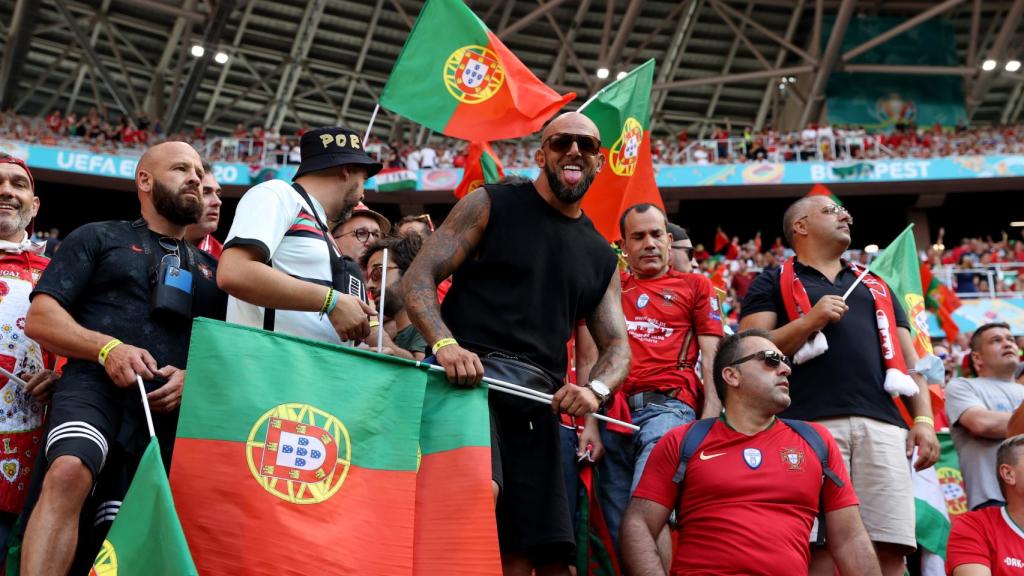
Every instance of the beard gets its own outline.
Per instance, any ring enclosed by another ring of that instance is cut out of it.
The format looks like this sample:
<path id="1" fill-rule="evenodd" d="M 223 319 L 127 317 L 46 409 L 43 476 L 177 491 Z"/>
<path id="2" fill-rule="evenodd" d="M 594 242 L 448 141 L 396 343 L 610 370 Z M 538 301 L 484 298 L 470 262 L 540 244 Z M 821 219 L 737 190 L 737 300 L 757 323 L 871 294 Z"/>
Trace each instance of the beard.
<path id="1" fill-rule="evenodd" d="M 153 199 L 155 209 L 162 216 L 175 225 L 183 226 L 197 223 L 204 212 L 204 207 L 198 196 L 198 189 L 194 191 L 196 195 L 193 200 L 186 196 L 184 192 L 187 186 L 183 186 L 176 192 L 158 180 L 154 180 Z"/>
<path id="2" fill-rule="evenodd" d="M 17 206 L 17 213 L 8 217 L 0 217 L 0 237 L 4 238 L 11 237 L 21 231 L 24 231 L 32 219 L 32 205 L 22 203 L 14 197 L 1 198 L 0 201 Z"/>
<path id="3" fill-rule="evenodd" d="M 572 186 L 565 186 L 559 178 L 558 167 L 554 166 L 550 163 L 546 163 L 544 169 L 549 184 L 554 195 L 561 201 L 567 204 L 572 204 L 580 200 L 585 194 L 596 176 L 596 172 L 584 171 L 579 182 Z"/>

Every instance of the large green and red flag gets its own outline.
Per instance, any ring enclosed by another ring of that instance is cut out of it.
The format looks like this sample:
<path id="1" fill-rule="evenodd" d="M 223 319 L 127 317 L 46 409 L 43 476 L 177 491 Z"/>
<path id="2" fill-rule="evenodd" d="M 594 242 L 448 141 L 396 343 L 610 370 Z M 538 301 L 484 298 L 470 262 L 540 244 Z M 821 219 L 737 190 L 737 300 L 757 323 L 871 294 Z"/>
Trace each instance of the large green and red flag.
<path id="1" fill-rule="evenodd" d="M 597 473 L 593 466 L 581 466 L 579 474 L 580 481 L 584 488 L 579 494 L 577 500 L 578 517 L 576 538 L 577 544 L 576 573 L 580 575 L 593 576 L 615 576 L 620 574 L 619 563 L 611 533 L 603 515 L 598 495 Z"/>
<path id="2" fill-rule="evenodd" d="M 886 248 L 883 253 L 870 264 L 870 269 L 884 280 L 893 292 L 893 301 L 901 305 L 911 326 L 911 333 L 917 355 L 921 357 L 933 353 L 928 328 L 924 299 L 919 272 L 920 261 L 913 236 L 912 223 Z"/>
<path id="3" fill-rule="evenodd" d="M 193 327 L 187 376 L 170 483 L 196 566 L 203 575 L 306 573 L 311 574 L 415 574 L 417 497 L 432 500 L 427 488 L 418 486 L 419 447 L 438 444 L 420 431 L 438 428 L 422 421 L 428 374 L 413 363 L 332 345 L 199 318 Z M 489 451 L 475 444 L 459 462 L 473 464 L 465 479 L 458 468 L 447 468 L 448 474 L 472 485 L 465 492 L 490 492 Z M 448 511 L 450 522 L 459 527 L 489 525 L 494 531 L 493 502 L 480 509 L 477 496 Z M 487 421 L 486 409 L 451 400 L 461 419 Z M 458 454 L 465 431 L 462 436 L 449 436 L 448 451 Z M 496 536 L 492 547 L 477 553 L 493 555 L 491 562 L 498 567 Z M 427 464 L 438 450 L 424 451 Z M 484 388 L 467 392 L 486 396 Z M 481 467 L 489 471 L 486 478 L 480 478 Z M 498 573 L 476 569 L 475 574 Z"/>
<path id="4" fill-rule="evenodd" d="M 959 333 L 959 328 L 951 314 L 963 304 L 952 289 L 934 278 L 929 263 L 921 263 L 920 272 L 921 283 L 924 290 L 925 304 L 927 309 L 935 314 L 947 338 L 951 341 L 955 340 Z"/>
<path id="5" fill-rule="evenodd" d="M 462 179 L 453 194 L 460 199 L 473 190 L 485 184 L 495 183 L 506 177 L 503 166 L 491 147 L 489 142 L 472 142 L 469 146 L 467 161 Z"/>
<path id="6" fill-rule="evenodd" d="M 395 65 L 379 101 L 382 106 L 427 127 L 450 136 L 471 141 L 487 141 L 519 137 L 536 132 L 552 115 L 575 97 L 575 93 L 560 95 L 540 81 L 461 0 L 428 0 L 423 7 Z"/>
<path id="7" fill-rule="evenodd" d="M 119 574 L 145 574 L 155 576 L 186 576 L 199 574 L 193 561 L 176 512 L 158 442 L 154 436 L 144 453 L 115 520 L 108 533 L 90 573 L 93 576 L 115 576 Z"/>
<path id="8" fill-rule="evenodd" d="M 599 172 L 584 198 L 582 207 L 600 233 L 612 243 L 620 238 L 618 223 L 622 212 L 630 206 L 640 203 L 650 203 L 664 210 L 663 202 L 655 181 L 650 144 L 650 93 L 653 82 L 654 60 L 651 59 L 604 88 L 579 110 L 596 124 L 601 134 L 601 150 L 606 159 L 604 168 Z"/>

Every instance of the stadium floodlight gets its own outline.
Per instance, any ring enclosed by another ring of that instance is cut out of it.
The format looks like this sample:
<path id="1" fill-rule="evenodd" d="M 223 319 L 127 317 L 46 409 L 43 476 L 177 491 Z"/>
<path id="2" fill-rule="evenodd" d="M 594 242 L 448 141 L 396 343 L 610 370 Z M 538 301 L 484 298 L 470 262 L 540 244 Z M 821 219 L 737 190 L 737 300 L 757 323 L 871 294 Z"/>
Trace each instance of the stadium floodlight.
<path id="1" fill-rule="evenodd" d="M 790 83 L 794 83 L 796 82 L 796 78 L 794 76 L 790 76 L 788 79 L 789 84 Z"/>
<path id="2" fill-rule="evenodd" d="M 619 71 L 616 76 L 616 79 L 619 80 L 623 79 L 627 74 L 625 71 Z"/>
<path id="3" fill-rule="evenodd" d="M 602 67 L 601 67 L 597 69 L 596 74 L 599 79 L 604 79 L 608 78 L 609 74 L 609 72 L 608 68 Z"/>
<path id="4" fill-rule="evenodd" d="M 1021 62 L 1017 60 L 1009 60 L 1005 65 L 1005 70 L 1008 72 L 1017 72 L 1021 67 Z"/>
<path id="5" fill-rule="evenodd" d="M 215 54 L 214 59 L 217 64 L 224 64 L 228 62 L 229 58 L 228 54 L 222 51 L 219 51 Z"/>
<path id="6" fill-rule="evenodd" d="M 983 71 L 991 71 L 995 69 L 997 64 L 995 60 L 991 59 L 988 59 L 983 62 L 982 67 Z"/>
<path id="7" fill-rule="evenodd" d="M 191 55 L 194 57 L 199 58 L 203 56 L 205 52 L 203 46 L 197 44 L 191 47 Z"/>
<path id="8" fill-rule="evenodd" d="M 1014 221 L 1010 222 L 1010 227 L 1024 227 L 1024 221 Z"/>

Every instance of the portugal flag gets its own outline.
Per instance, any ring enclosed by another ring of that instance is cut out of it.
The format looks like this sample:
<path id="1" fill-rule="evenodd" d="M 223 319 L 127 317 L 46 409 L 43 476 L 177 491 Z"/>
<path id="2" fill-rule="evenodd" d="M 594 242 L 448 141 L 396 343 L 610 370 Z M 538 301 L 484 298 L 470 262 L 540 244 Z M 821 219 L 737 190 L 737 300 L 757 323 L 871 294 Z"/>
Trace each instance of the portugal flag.
<path id="1" fill-rule="evenodd" d="M 913 224 L 911 224 L 887 247 L 883 253 L 870 264 L 870 269 L 882 278 L 892 291 L 893 301 L 901 305 L 911 326 L 911 333 L 917 355 L 921 357 L 932 353 L 931 341 L 928 332 L 928 326 L 923 292 L 919 272 L 919 259 L 913 234 Z"/>
<path id="2" fill-rule="evenodd" d="M 490 487 L 489 431 L 485 389 L 457 390 L 413 363 L 333 345 L 198 318 L 193 328 L 188 371 L 171 474 L 171 485 L 184 531 L 200 574 L 205 575 L 343 574 L 436 575 L 436 536 L 443 536 L 450 574 L 499 574 L 500 564 Z M 446 505 L 443 520 L 433 520 L 425 541 L 415 533 L 420 521 L 438 517 L 437 504 Z M 473 532 L 474 540 L 458 545 L 449 539 Z M 459 506 L 451 504 L 451 490 L 459 490 Z M 463 430 L 442 419 L 456 417 Z M 424 414 L 425 403 L 438 414 Z"/>
<path id="3" fill-rule="evenodd" d="M 920 269 L 921 282 L 924 292 L 926 308 L 936 315 L 943 330 L 950 341 L 955 340 L 959 333 L 959 328 L 952 316 L 953 312 L 963 304 L 954 291 L 944 284 L 935 279 L 928 263 L 922 263 Z"/>
<path id="4" fill-rule="evenodd" d="M 664 211 L 664 206 L 655 182 L 650 143 L 650 97 L 655 63 L 652 58 L 621 79 L 607 86 L 582 108 L 581 112 L 595 122 L 601 134 L 601 150 L 606 159 L 604 167 L 594 180 L 583 200 L 582 207 L 602 235 L 612 243 L 620 238 L 618 223 L 622 212 L 631 205 L 649 202 Z"/>
<path id="5" fill-rule="evenodd" d="M 473 190 L 485 184 L 496 183 L 505 177 L 504 168 L 491 147 L 489 142 L 472 142 L 469 146 L 468 157 L 462 180 L 454 191 L 454 195 L 460 199 Z"/>
<path id="6" fill-rule="evenodd" d="M 380 100 L 381 105 L 416 122 L 449 136 L 471 141 L 486 141 L 521 137 L 535 132 L 556 112 L 575 97 L 574 92 L 561 96 L 538 79 L 487 27 L 461 0 L 427 0 L 394 67 Z"/>

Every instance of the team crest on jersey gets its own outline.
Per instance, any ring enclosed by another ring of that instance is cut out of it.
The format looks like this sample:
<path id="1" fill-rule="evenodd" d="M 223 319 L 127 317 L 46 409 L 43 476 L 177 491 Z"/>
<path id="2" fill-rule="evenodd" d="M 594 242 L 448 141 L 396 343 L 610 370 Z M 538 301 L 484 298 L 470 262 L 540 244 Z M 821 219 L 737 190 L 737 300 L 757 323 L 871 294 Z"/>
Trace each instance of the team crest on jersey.
<path id="1" fill-rule="evenodd" d="M 637 302 L 637 308 L 642 309 L 648 305 L 649 301 L 649 297 L 645 292 L 638 297 Z"/>
<path id="2" fill-rule="evenodd" d="M 101 549 L 98 554 L 90 571 L 90 576 L 116 576 L 118 572 L 118 565 L 116 553 L 114 547 L 109 540 L 104 540 Z"/>
<path id="3" fill-rule="evenodd" d="M 351 463 L 351 444 L 348 431 L 340 420 L 326 412 L 308 404 L 290 403 L 276 406 L 257 420 L 249 434 L 246 453 L 249 469 L 256 481 L 268 492 L 286 501 L 297 504 L 315 504 L 327 500 L 337 492 L 346 478 Z"/>
<path id="4" fill-rule="evenodd" d="M 444 66 L 443 75 L 445 85 L 450 94 L 459 101 L 468 104 L 477 104 L 487 100 L 496 94 L 504 82 L 504 73 L 497 54 L 484 46 L 470 45 L 455 50 L 448 58 Z"/>
<path id="5" fill-rule="evenodd" d="M 753 448 L 748 448 L 743 450 L 743 459 L 750 469 L 758 469 L 762 462 L 762 453 L 759 449 Z"/>
<path id="6" fill-rule="evenodd" d="M 197 267 L 201 274 L 207 279 L 213 279 L 213 273 L 209 266 L 203 263 L 198 263 Z"/>
<path id="7" fill-rule="evenodd" d="M 790 471 L 803 471 L 804 455 L 803 450 L 794 448 L 784 448 L 780 450 L 780 455 L 783 463 Z"/>
<path id="8" fill-rule="evenodd" d="M 944 466 L 942 467 L 936 467 L 936 472 L 943 494 L 947 507 L 947 511 L 950 516 L 955 516 L 968 512 L 968 502 L 962 475 L 959 469 L 952 467 Z"/>
<path id="9" fill-rule="evenodd" d="M 639 121 L 629 116 L 624 123 L 620 136 L 612 145 L 609 150 L 609 163 L 613 172 L 619 176 L 629 177 L 633 175 L 637 166 L 639 157 L 639 150 L 643 137 L 643 128 Z"/>

